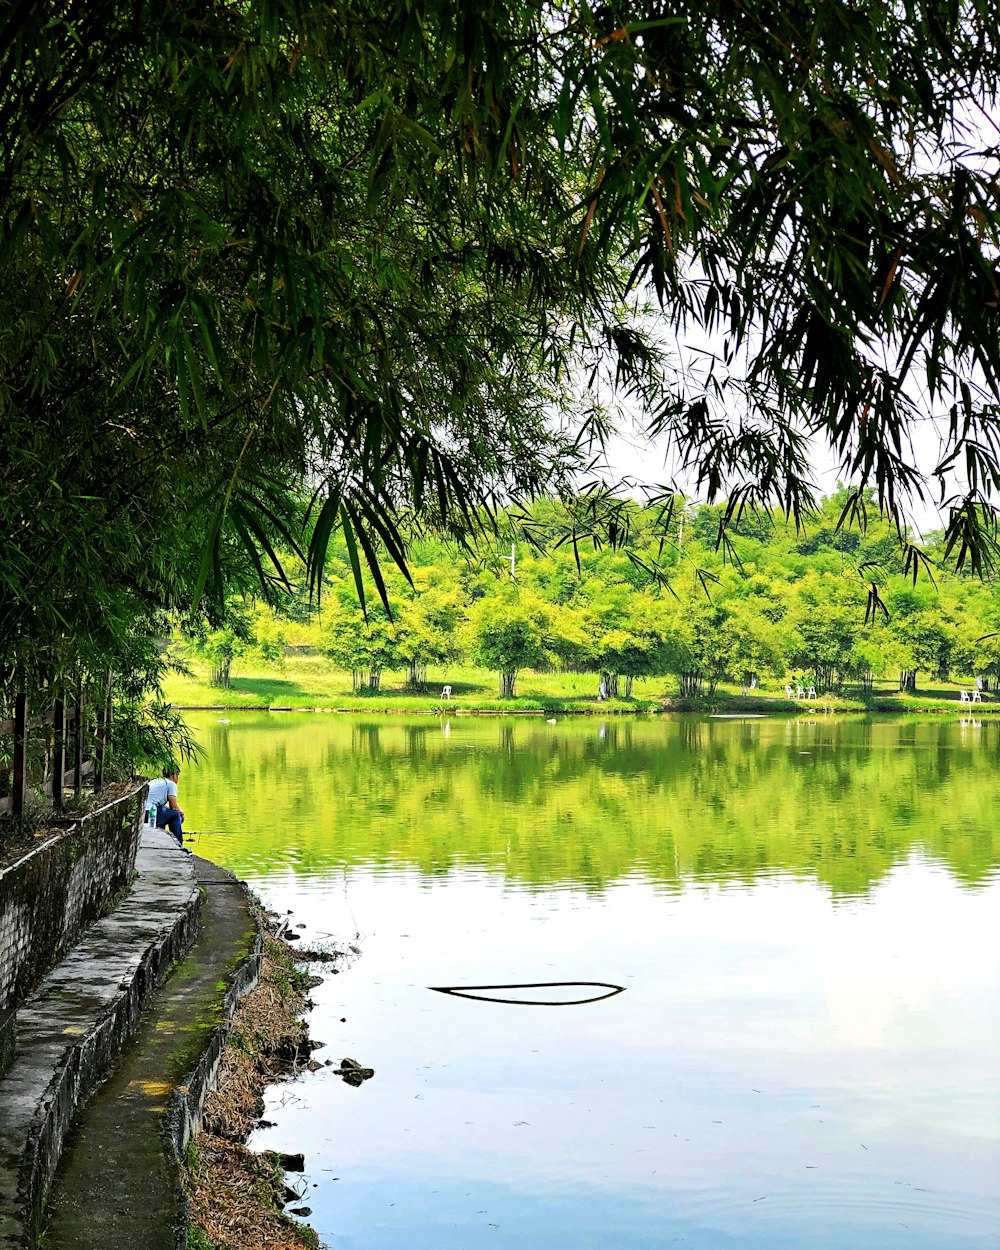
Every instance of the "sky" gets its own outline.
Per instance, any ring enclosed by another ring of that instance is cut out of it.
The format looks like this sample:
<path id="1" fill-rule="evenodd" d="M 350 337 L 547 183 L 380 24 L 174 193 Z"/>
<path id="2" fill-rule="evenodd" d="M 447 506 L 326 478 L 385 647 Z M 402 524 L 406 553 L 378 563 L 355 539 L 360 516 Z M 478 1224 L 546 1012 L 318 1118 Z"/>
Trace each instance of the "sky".
<path id="1" fill-rule="evenodd" d="M 622 429 L 608 441 L 606 452 L 609 470 L 617 478 L 626 478 L 638 484 L 666 484 L 675 479 L 686 492 L 697 498 L 693 481 L 686 481 L 677 472 L 676 460 L 670 456 L 664 441 L 648 440 L 640 429 Z M 816 439 L 815 445 L 814 480 L 820 494 L 827 495 L 835 491 L 841 475 L 830 451 Z M 914 524 L 921 533 L 944 527 L 945 520 L 939 509 L 928 502 L 913 501 L 909 510 Z M 939 439 L 929 424 L 925 431 L 923 444 L 916 447 L 916 464 L 922 470 L 929 473 L 939 458 Z"/>
<path id="2" fill-rule="evenodd" d="M 634 484 L 631 493 L 642 499 L 642 487 L 675 485 L 691 498 L 701 499 L 693 475 L 681 473 L 678 458 L 668 446 L 668 438 L 650 439 L 644 432 L 650 416 L 629 399 L 614 395 L 611 388 L 599 382 L 591 398 L 617 417 L 617 432 L 607 440 L 605 450 L 608 472 L 613 481 L 625 479 Z M 683 334 L 669 332 L 664 319 L 647 304 L 645 312 L 637 310 L 640 322 L 663 353 L 670 384 L 689 399 L 710 392 L 706 379 L 710 360 L 712 375 L 725 386 L 729 404 L 739 403 L 742 353 L 723 368 L 726 343 L 722 333 L 711 336 L 698 326 L 689 326 Z M 914 411 L 909 432 L 912 441 L 908 461 L 927 478 L 941 461 L 947 428 L 939 403 L 935 405 L 920 390 L 918 377 L 911 375 L 904 387 Z M 832 449 L 819 437 L 813 439 L 811 460 L 813 482 L 819 495 L 830 495 L 841 481 L 849 484 Z M 937 492 L 932 499 L 910 500 L 904 510 L 915 529 L 922 534 L 945 527 L 946 515 L 936 506 Z M 963 485 L 957 474 L 948 483 L 948 494 L 960 492 Z M 880 364 L 886 367 L 889 348 L 884 347 Z"/>

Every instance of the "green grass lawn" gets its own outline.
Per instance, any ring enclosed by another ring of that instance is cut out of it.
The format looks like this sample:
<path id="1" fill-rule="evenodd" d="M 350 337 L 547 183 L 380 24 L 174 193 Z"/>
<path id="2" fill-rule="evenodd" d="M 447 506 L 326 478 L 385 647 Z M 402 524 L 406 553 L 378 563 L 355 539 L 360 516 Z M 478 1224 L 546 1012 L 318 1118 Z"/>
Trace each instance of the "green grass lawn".
<path id="1" fill-rule="evenodd" d="M 180 707 L 336 709 L 364 711 L 427 711 L 447 707 L 452 711 L 623 712 L 674 710 L 713 711 L 788 711 L 818 707 L 841 711 L 918 712 L 970 712 L 974 710 L 960 701 L 960 690 L 971 688 L 972 682 L 939 683 L 919 690 L 916 695 L 901 695 L 892 684 L 882 683 L 868 700 L 856 695 L 826 696 L 813 702 L 788 701 L 783 682 L 771 681 L 751 696 L 741 696 L 738 687 L 723 684 L 712 698 L 680 700 L 675 679 L 668 677 L 636 680 L 633 699 L 597 700 L 597 674 L 523 671 L 518 678 L 516 699 L 504 701 L 498 697 L 498 676 L 486 670 L 458 665 L 430 670 L 424 692 L 407 690 L 404 673 L 384 673 L 379 693 L 353 693 L 350 674 L 335 668 L 320 655 L 292 655 L 279 667 L 237 663 L 229 690 L 209 685 L 208 666 L 195 657 L 181 656 L 191 675 L 172 673 L 164 685 L 167 700 Z M 998 697 L 987 693 L 974 714 L 1000 712 Z M 440 698 L 443 684 L 453 687 L 450 704 Z"/>
<path id="2" fill-rule="evenodd" d="M 498 674 L 466 665 L 430 670 L 424 692 L 408 690 L 404 672 L 384 673 L 380 692 L 353 692 L 350 674 L 335 668 L 323 656 L 313 655 L 289 655 L 281 669 L 250 664 L 235 667 L 229 690 L 211 686 L 208 681 L 208 666 L 196 658 L 183 658 L 192 675 L 171 674 L 164 685 L 167 699 L 178 706 L 333 708 L 352 710 L 430 710 L 446 705 L 440 696 L 445 683 L 452 687 L 451 707 L 455 710 L 537 710 L 603 708 L 610 710 L 660 710 L 666 691 L 662 678 L 637 684 L 636 699 L 598 702 L 597 693 L 598 678 L 595 674 L 522 672 L 517 679 L 517 699 L 500 700 Z"/>

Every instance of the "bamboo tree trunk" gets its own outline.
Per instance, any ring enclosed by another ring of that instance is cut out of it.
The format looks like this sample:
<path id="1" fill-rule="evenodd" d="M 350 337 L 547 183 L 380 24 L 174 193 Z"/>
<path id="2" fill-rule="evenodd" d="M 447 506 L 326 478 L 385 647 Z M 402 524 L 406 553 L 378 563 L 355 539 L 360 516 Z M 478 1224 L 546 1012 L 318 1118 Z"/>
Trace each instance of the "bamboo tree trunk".
<path id="1" fill-rule="evenodd" d="M 619 674 L 605 670 L 601 670 L 601 676 L 605 684 L 606 698 L 619 698 Z"/>
<path id="2" fill-rule="evenodd" d="M 515 698 L 515 686 L 518 669 L 516 669 L 504 669 L 500 671 L 500 698 Z"/>
<path id="3" fill-rule="evenodd" d="M 232 661 L 231 657 L 220 657 L 212 661 L 210 684 L 215 687 L 229 689 L 231 684 L 231 667 Z"/>
<path id="4" fill-rule="evenodd" d="M 702 686 L 703 678 L 701 672 L 695 670 L 680 673 L 680 693 L 682 697 L 699 697 L 702 692 Z"/>
<path id="5" fill-rule="evenodd" d="M 105 781 L 105 773 L 110 761 L 110 738 L 112 722 L 112 704 L 113 674 L 109 668 L 103 683 L 98 713 L 94 775 L 94 789 L 97 793 L 103 788 Z"/>

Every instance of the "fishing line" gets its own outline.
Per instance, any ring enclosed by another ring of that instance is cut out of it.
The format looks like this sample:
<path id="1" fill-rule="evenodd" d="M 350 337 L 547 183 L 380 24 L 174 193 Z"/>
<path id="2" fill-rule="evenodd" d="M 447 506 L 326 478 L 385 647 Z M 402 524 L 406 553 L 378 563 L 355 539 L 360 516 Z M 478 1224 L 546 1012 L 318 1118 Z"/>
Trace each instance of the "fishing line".
<path id="1" fill-rule="evenodd" d="M 212 830 L 184 831 L 184 841 L 193 841 L 200 837 L 238 836 L 246 831 L 242 830 Z M 343 870 L 343 891 L 345 905 L 355 926 L 354 940 L 361 940 L 362 936 L 348 893 L 348 874 L 346 866 Z"/>

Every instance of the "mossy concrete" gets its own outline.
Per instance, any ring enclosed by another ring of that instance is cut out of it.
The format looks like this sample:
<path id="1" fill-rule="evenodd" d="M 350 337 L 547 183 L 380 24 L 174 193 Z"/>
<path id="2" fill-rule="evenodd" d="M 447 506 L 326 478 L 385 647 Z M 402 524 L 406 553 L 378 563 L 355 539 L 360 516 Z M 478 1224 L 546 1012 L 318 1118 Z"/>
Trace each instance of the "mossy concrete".
<path id="1" fill-rule="evenodd" d="M 74 946 L 88 926 L 112 910 L 131 884 L 138 842 L 144 782 L 129 793 L 80 818 L 33 847 L 14 862 L 0 867 L 0 1009 L 17 1009 L 38 986 L 52 967 Z"/>
<path id="2" fill-rule="evenodd" d="M 136 879 L 113 913 L 93 925 L 18 1011 L 14 1059 L 0 1085 L 0 1247 L 32 1247 L 38 1237 L 44 1203 L 76 1111 L 115 1067 L 125 1042 L 135 1032 L 143 1005 L 165 978 L 168 966 L 186 953 L 195 935 L 202 897 L 195 879 L 193 862 L 165 832 L 145 831 L 138 851 Z M 93 1245 L 115 1244 L 101 1239 Z"/>
<path id="3" fill-rule="evenodd" d="M 187 1245 L 186 1209 L 179 1182 L 179 1159 L 190 1135 L 198 1129 L 204 1098 L 212 1087 L 234 1003 L 258 981 L 262 942 L 243 887 L 227 872 L 198 858 L 193 862 L 202 897 L 197 938 L 187 958 L 173 969 L 163 989 L 150 1004 L 116 1070 L 84 1110 L 67 1143 L 45 1221 L 44 1241 L 47 1250 L 93 1250 L 98 1246 L 140 1247 L 144 1250 L 176 1250 Z"/>

